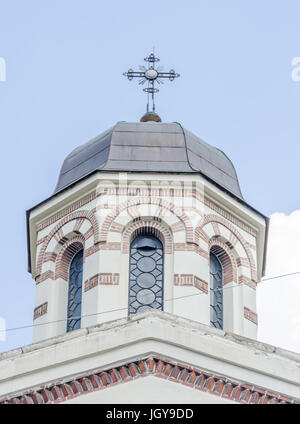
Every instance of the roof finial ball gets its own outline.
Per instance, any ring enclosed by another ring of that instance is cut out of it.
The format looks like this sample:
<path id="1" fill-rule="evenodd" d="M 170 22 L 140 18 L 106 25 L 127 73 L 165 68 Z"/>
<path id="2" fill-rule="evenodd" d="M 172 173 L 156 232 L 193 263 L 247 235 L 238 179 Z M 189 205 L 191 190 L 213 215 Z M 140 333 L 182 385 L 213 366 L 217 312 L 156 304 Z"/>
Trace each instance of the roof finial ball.
<path id="1" fill-rule="evenodd" d="M 147 112 L 141 117 L 140 122 L 162 122 L 162 121 L 159 115 L 154 112 Z"/>
<path id="2" fill-rule="evenodd" d="M 130 69 L 122 75 L 129 77 L 128 78 L 130 81 L 134 78 L 139 78 L 139 84 L 142 85 L 147 81 L 148 86 L 142 90 L 147 93 L 147 103 L 146 114 L 143 115 L 140 121 L 143 122 L 147 122 L 152 121 L 157 122 L 161 122 L 161 118 L 155 113 L 155 106 L 154 95 L 160 90 L 155 87 L 155 83 L 159 84 L 163 84 L 163 79 L 169 78 L 170 82 L 181 75 L 177 73 L 172 69 L 168 72 L 163 72 L 163 66 L 155 67 L 155 64 L 160 60 L 153 52 L 149 56 L 144 59 L 148 63 L 148 67 L 143 66 L 139 66 L 140 71 L 135 71 Z M 149 105 L 149 99 L 151 93 L 152 106 L 152 110 L 150 110 Z"/>

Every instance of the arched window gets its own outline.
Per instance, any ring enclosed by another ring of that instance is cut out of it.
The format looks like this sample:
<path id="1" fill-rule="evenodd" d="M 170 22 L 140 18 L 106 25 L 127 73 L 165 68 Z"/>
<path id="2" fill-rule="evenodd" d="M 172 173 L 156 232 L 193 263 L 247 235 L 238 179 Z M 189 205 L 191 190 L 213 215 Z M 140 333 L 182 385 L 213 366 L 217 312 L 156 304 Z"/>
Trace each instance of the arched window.
<path id="1" fill-rule="evenodd" d="M 83 250 L 78 251 L 70 263 L 68 285 L 68 295 L 67 332 L 80 328 L 81 324 L 81 312 L 82 290 L 82 285 L 83 263 Z"/>
<path id="2" fill-rule="evenodd" d="M 223 273 L 222 266 L 219 260 L 215 254 L 211 252 L 210 255 L 210 322 L 212 326 L 223 330 Z"/>
<path id="3" fill-rule="evenodd" d="M 130 251 L 129 284 L 129 307 L 128 305 L 129 314 L 133 314 L 151 309 L 158 309 L 163 310 L 163 246 L 159 239 L 153 235 L 141 234 L 134 238 L 131 244 Z"/>

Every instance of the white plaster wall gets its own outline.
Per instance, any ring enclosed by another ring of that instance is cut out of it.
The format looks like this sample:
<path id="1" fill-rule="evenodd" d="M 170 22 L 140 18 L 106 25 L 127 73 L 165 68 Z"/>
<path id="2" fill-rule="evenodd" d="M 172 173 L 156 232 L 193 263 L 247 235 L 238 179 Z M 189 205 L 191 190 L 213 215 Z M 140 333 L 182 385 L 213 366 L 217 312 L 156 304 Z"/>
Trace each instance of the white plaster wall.
<path id="1" fill-rule="evenodd" d="M 128 313 L 128 304 L 122 303 L 119 285 L 110 286 L 106 285 L 100 285 L 98 289 L 99 294 L 97 308 L 100 313 L 97 317 L 97 323 L 101 323 L 109 321 L 123 317 L 127 317 Z M 93 292 L 93 289 L 89 291 Z"/>
<path id="2" fill-rule="evenodd" d="M 62 334 L 66 332 L 67 324 L 67 315 L 68 293 L 68 283 L 60 278 L 56 280 L 49 280 L 49 289 L 48 306 L 47 321 L 52 323 L 45 326 L 46 334 L 47 338 Z M 60 322 L 55 322 L 55 321 L 63 320 Z"/>
<path id="3" fill-rule="evenodd" d="M 116 250 L 100 250 L 100 255 L 95 259 L 99 261 L 98 267 L 99 271 L 97 272 L 106 273 L 120 273 L 121 266 L 120 255 L 121 257 L 121 252 Z"/>
<path id="4" fill-rule="evenodd" d="M 174 303 L 173 311 L 175 315 L 184 317 L 205 324 L 209 325 L 210 321 L 209 294 L 207 294 L 194 287 L 188 286 L 174 286 Z M 175 298 L 183 297 L 182 299 L 177 299 Z M 189 295 L 191 297 L 184 297 Z"/>
<path id="5" fill-rule="evenodd" d="M 243 286 L 242 284 L 243 294 L 244 306 L 247 307 L 253 311 L 256 312 L 256 290 L 253 289 L 245 284 Z"/>
<path id="6" fill-rule="evenodd" d="M 243 297 L 242 285 L 234 283 L 227 283 L 223 288 L 223 303 L 224 309 L 223 313 L 224 329 L 226 331 L 232 332 L 241 335 L 245 335 L 244 332 L 243 321 L 244 323 Z"/>
<path id="7" fill-rule="evenodd" d="M 208 260 L 199 255 L 191 251 L 174 251 L 174 274 L 193 274 L 198 276 L 206 280 L 202 275 L 208 275 Z"/>
<path id="8" fill-rule="evenodd" d="M 257 325 L 254 323 L 246 319 L 244 319 L 244 330 L 245 336 L 251 339 L 256 339 L 257 337 Z"/>
<path id="9" fill-rule="evenodd" d="M 100 293 L 99 295 L 100 288 L 101 287 L 97 286 L 92 289 L 87 291 L 85 293 L 83 288 L 82 301 L 82 318 L 81 327 L 83 328 L 91 325 L 95 325 L 98 321 L 98 318 L 97 314 L 99 311 L 98 302 L 99 304 L 99 299 Z"/>
<path id="10" fill-rule="evenodd" d="M 84 271 L 83 282 L 99 273 L 101 268 L 100 265 L 100 252 L 98 251 L 93 254 L 85 258 L 84 265 Z"/>
<path id="11" fill-rule="evenodd" d="M 34 320 L 34 322 L 32 342 L 35 343 L 40 340 L 46 339 L 47 338 L 45 328 L 46 330 L 47 325 L 45 325 L 47 322 L 48 321 L 47 314 L 46 314 Z"/>
<path id="12" fill-rule="evenodd" d="M 51 282 L 49 279 L 44 281 L 43 282 L 36 285 L 35 298 L 35 305 L 38 306 L 47 301 L 49 296 L 48 292 L 49 290 L 49 286 Z"/>

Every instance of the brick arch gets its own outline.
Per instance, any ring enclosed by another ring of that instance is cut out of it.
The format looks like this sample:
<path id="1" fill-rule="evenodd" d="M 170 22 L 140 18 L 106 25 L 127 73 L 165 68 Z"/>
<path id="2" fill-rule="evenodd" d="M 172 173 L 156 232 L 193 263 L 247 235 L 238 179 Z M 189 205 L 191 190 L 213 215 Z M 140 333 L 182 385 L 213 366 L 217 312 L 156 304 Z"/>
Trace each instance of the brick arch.
<path id="1" fill-rule="evenodd" d="M 199 244 L 199 240 L 200 234 L 204 232 L 204 227 L 209 223 L 218 223 L 222 225 L 227 228 L 230 232 L 234 234 L 241 244 L 244 249 L 250 264 L 251 280 L 255 282 L 257 277 L 256 272 L 256 268 L 253 256 L 247 243 L 243 236 L 242 236 L 238 230 L 225 219 L 216 215 L 208 215 L 203 218 L 201 223 L 195 230 L 196 243 Z"/>
<path id="2" fill-rule="evenodd" d="M 217 239 L 212 238 L 208 244 L 209 248 L 209 251 L 213 253 L 219 260 L 222 266 L 223 270 L 223 285 L 232 282 L 238 283 L 237 272 L 237 265 L 235 259 L 232 254 L 229 248 L 225 243 Z"/>
<path id="3" fill-rule="evenodd" d="M 134 218 L 140 217 L 136 208 L 135 207 L 139 205 L 146 204 L 151 204 L 156 205 L 169 210 L 183 223 L 185 229 L 186 235 L 186 243 L 193 243 L 193 228 L 189 218 L 182 210 L 170 202 L 163 199 L 157 198 L 141 197 L 129 200 L 114 208 L 114 210 L 107 215 L 101 227 L 100 242 L 106 242 L 110 228 L 114 221 L 120 213 L 127 209 L 131 210 L 131 213 L 134 209 L 135 213 Z"/>
<path id="4" fill-rule="evenodd" d="M 39 276 L 41 272 L 45 252 L 51 239 L 58 234 L 57 236 L 60 240 L 62 232 L 61 230 L 63 226 L 73 220 L 77 220 L 83 218 L 89 220 L 93 229 L 94 243 L 95 245 L 99 240 L 99 227 L 98 222 L 95 216 L 92 212 L 83 210 L 82 211 L 78 211 L 71 214 L 62 219 L 52 230 L 48 235 L 45 240 L 41 248 L 39 255 L 35 274 L 35 278 Z"/>
<path id="5" fill-rule="evenodd" d="M 152 233 L 160 239 L 163 244 L 165 254 L 172 253 L 172 236 L 171 231 L 158 221 L 154 220 L 149 220 L 139 219 L 134 221 L 123 231 L 122 244 L 122 253 L 129 253 L 130 245 L 132 239 L 137 235 L 144 229 L 151 230 Z"/>
<path id="6" fill-rule="evenodd" d="M 66 281 L 68 281 L 69 267 L 72 260 L 76 253 L 83 249 L 84 251 L 85 243 L 85 239 L 83 235 L 79 235 L 65 242 L 60 251 L 57 257 L 55 264 L 55 279 L 61 278 Z"/>

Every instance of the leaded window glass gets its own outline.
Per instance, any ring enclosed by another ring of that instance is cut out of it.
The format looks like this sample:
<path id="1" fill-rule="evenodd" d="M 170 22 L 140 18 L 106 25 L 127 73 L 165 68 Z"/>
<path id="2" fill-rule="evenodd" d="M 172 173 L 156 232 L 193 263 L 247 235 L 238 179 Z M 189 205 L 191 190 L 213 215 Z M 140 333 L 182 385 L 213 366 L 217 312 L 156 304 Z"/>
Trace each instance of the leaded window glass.
<path id="1" fill-rule="evenodd" d="M 223 275 L 222 266 L 216 255 L 210 252 L 210 322 L 212 326 L 221 329 L 223 328 Z"/>
<path id="2" fill-rule="evenodd" d="M 83 250 L 80 250 L 74 257 L 71 262 L 69 270 L 69 278 L 68 297 L 67 332 L 80 328 L 81 324 L 81 310 L 82 288 L 83 260 Z"/>
<path id="3" fill-rule="evenodd" d="M 163 310 L 163 247 L 161 242 L 155 237 L 151 235 L 139 235 L 132 241 L 130 251 L 129 291 L 129 314 L 133 314 L 151 309 L 158 309 Z"/>

